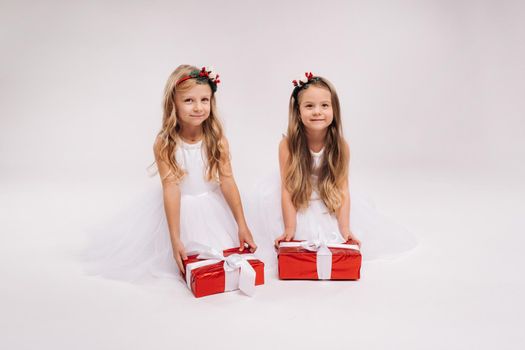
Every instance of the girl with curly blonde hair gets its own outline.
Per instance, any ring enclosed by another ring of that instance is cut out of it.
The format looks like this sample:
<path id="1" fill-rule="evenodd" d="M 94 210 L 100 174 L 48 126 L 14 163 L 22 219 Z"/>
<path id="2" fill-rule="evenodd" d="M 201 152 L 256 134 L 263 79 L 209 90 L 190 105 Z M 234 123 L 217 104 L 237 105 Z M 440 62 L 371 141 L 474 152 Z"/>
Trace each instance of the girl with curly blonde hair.
<path id="1" fill-rule="evenodd" d="M 187 65 L 180 65 L 170 76 L 165 87 L 162 126 L 154 145 L 155 158 L 163 188 L 164 206 L 175 260 L 182 272 L 182 260 L 186 258 L 185 245 L 193 243 L 201 244 L 217 249 L 224 249 L 239 246 L 242 251 L 246 242 L 252 252 L 257 248 L 245 220 L 239 193 L 232 172 L 228 144 L 217 114 L 215 92 L 220 81 L 216 75 L 204 67 L 200 69 Z"/>

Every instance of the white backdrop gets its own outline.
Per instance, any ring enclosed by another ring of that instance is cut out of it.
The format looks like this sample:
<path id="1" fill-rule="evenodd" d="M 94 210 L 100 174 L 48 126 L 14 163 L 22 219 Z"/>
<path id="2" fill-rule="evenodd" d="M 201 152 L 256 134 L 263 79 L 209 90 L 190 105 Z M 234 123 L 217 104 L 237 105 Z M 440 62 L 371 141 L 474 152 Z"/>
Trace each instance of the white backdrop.
<path id="1" fill-rule="evenodd" d="M 341 97 L 346 135 L 351 143 L 355 167 L 420 167 L 482 170 L 524 165 L 525 99 L 521 98 L 525 89 L 525 48 L 523 18 L 525 6 L 518 1 L 267 1 L 184 2 L 178 1 L 92 1 L 88 3 L 60 1 L 2 1 L 0 116 L 1 176 L 32 176 L 56 178 L 130 177 L 143 176 L 143 170 L 152 160 L 151 144 L 160 125 L 162 88 L 168 75 L 178 64 L 213 65 L 223 78 L 217 99 L 231 145 L 238 182 L 247 186 L 258 173 L 275 164 L 277 144 L 286 127 L 287 103 L 292 88 L 291 80 L 309 70 L 329 78 L 335 85 Z"/>
<path id="2" fill-rule="evenodd" d="M 254 349 L 265 349 L 288 341 L 291 334 L 313 335 L 344 334 L 346 338 L 315 336 L 294 339 L 298 348 L 347 348 L 346 341 L 362 349 L 465 349 L 524 348 L 525 338 L 522 328 L 525 313 L 523 271 L 525 172 L 525 3 L 519 1 L 475 0 L 279 1 L 0 1 L 0 348 L 94 349 L 171 348 L 178 346 L 229 348 L 233 344 L 249 344 Z M 420 241 L 416 250 L 395 261 L 364 263 L 360 282 L 336 283 L 282 282 L 270 275 L 253 300 L 232 292 L 195 301 L 183 286 L 168 285 L 165 289 L 145 288 L 85 277 L 70 252 L 83 244 L 79 229 L 122 207 L 154 180 L 146 177 L 146 168 L 153 161 L 152 144 L 160 125 L 162 89 L 169 74 L 178 64 L 212 65 L 221 76 L 217 99 L 231 147 L 235 174 L 242 193 L 277 166 L 277 146 L 287 122 L 287 105 L 293 80 L 308 70 L 328 78 L 337 88 L 342 105 L 345 134 L 350 142 L 352 183 L 370 193 L 380 208 L 414 233 Z M 225 340 L 233 328 L 234 340 Z"/>

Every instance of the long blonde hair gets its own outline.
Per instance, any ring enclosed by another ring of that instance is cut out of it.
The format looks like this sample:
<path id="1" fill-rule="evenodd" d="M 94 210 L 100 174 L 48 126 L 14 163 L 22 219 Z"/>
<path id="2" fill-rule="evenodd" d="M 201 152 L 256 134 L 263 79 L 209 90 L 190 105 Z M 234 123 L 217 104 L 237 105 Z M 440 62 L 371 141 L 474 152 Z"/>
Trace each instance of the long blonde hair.
<path id="1" fill-rule="evenodd" d="M 185 175 L 184 171 L 177 162 L 175 157 L 177 145 L 180 141 L 179 132 L 181 127 L 178 122 L 175 101 L 176 93 L 189 90 L 199 83 L 196 79 L 189 79 L 184 81 L 177 85 L 177 81 L 182 77 L 186 76 L 191 72 L 195 70 L 201 70 L 196 67 L 189 65 L 181 65 L 172 72 L 167 81 L 165 88 L 163 102 L 163 113 L 162 126 L 157 136 L 155 147 L 157 155 L 157 161 L 163 161 L 169 165 L 170 171 L 161 181 L 167 180 L 180 182 Z M 212 88 L 212 93 L 210 101 L 210 116 L 202 123 L 203 135 L 203 142 L 205 146 L 207 158 L 207 167 L 206 176 L 209 181 L 213 180 L 218 181 L 220 174 L 225 174 L 222 166 L 226 157 L 225 147 L 222 142 L 223 134 L 223 129 L 217 113 L 215 95 Z"/>
<path id="2" fill-rule="evenodd" d="M 328 128 L 325 140 L 324 153 L 320 167 L 316 186 L 322 201 L 332 213 L 341 207 L 343 199 L 342 187 L 347 179 L 348 173 L 349 156 L 343 134 L 341 120 L 340 103 L 335 89 L 329 81 L 321 77 L 309 83 L 309 85 L 328 89 L 331 94 L 331 98 L 333 113 L 333 120 Z M 289 104 L 289 119 L 287 135 L 287 144 L 290 155 L 284 170 L 285 177 L 284 184 L 291 195 L 292 202 L 295 208 L 299 210 L 307 207 L 313 190 L 314 190 L 311 178 L 313 170 L 313 159 L 309 149 L 304 125 L 301 120 L 299 105 L 300 97 L 305 88 L 297 93 L 297 100 L 292 93 Z"/>

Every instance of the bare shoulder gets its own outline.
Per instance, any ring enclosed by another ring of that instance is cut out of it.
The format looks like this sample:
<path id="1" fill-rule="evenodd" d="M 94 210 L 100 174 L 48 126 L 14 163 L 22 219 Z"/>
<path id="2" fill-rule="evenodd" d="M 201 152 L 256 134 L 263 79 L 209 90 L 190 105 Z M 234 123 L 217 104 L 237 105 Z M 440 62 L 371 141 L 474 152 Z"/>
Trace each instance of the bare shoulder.
<path id="1" fill-rule="evenodd" d="M 159 155 L 162 148 L 164 144 L 164 140 L 162 139 L 160 135 L 158 135 L 155 140 L 154 144 L 153 145 L 153 151 L 156 158 Z"/>
<path id="2" fill-rule="evenodd" d="M 160 150 L 162 149 L 162 144 L 163 146 L 164 142 L 160 136 L 158 136 L 155 138 L 155 142 L 153 144 L 153 154 L 155 155 L 155 159 L 159 159 L 158 158 L 160 154 Z"/>
<path id="3" fill-rule="evenodd" d="M 227 138 L 225 137 L 227 136 L 222 136 L 221 140 L 220 138 L 220 143 L 226 147 L 229 148 L 229 143 Z"/>
<path id="4" fill-rule="evenodd" d="M 229 143 L 228 139 L 224 136 L 223 135 L 219 142 L 223 147 L 226 152 L 229 153 Z"/>
<path id="5" fill-rule="evenodd" d="M 347 152 L 348 155 L 350 151 L 349 143 L 345 140 L 343 140 L 346 152 Z"/>
<path id="6" fill-rule="evenodd" d="M 286 163 L 290 155 L 288 144 L 288 139 L 287 137 L 283 137 L 279 144 L 279 162 L 281 165 L 282 168 Z"/>
<path id="7" fill-rule="evenodd" d="M 285 154 L 287 155 L 289 153 L 288 144 L 288 137 L 284 136 L 281 140 L 279 144 L 279 153 L 280 155 Z"/>
<path id="8" fill-rule="evenodd" d="M 159 175 L 163 184 L 163 188 L 165 189 L 172 184 L 176 184 L 177 183 L 170 180 L 173 178 L 170 166 L 162 156 L 161 154 L 164 149 L 165 143 L 161 136 L 157 136 L 153 145 L 153 149 L 155 158 L 155 161 Z"/>

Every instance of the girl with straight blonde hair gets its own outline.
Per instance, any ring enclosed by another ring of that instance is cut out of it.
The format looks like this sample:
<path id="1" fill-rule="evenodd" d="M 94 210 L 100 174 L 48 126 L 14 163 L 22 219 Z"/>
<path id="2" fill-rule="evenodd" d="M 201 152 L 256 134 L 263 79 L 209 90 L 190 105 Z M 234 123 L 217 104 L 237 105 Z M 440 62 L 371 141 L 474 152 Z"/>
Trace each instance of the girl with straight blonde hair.
<path id="1" fill-rule="evenodd" d="M 342 241 L 353 240 L 360 245 L 360 241 L 351 232 L 349 223 L 350 201 L 348 182 L 349 147 L 343 136 L 339 98 L 332 84 L 324 78 L 307 73 L 305 81 L 294 81 L 295 88 L 290 99 L 288 129 L 287 135 L 281 142 L 279 148 L 279 159 L 282 183 L 282 208 L 284 223 L 284 233 L 276 238 L 276 243 L 281 240 L 289 241 L 293 238 L 304 240 L 317 239 L 319 234 L 338 234 L 332 239 Z"/>
<path id="2" fill-rule="evenodd" d="M 276 263 L 274 246 L 278 246 L 280 241 L 300 240 L 313 241 L 323 240 L 332 243 L 351 241 L 360 245 L 364 260 L 397 256 L 412 249 L 416 244 L 414 237 L 402 227 L 394 223 L 378 212 L 371 203 L 355 193 L 355 188 L 350 191 L 349 180 L 350 147 L 343 134 L 341 106 L 336 88 L 325 78 L 306 72 L 304 78 L 293 81 L 294 87 L 289 100 L 289 108 L 287 133 L 279 144 L 279 176 L 272 176 L 260 182 L 254 198 L 248 202 L 248 216 L 259 244 L 259 255 L 264 256 L 268 266 Z"/>

